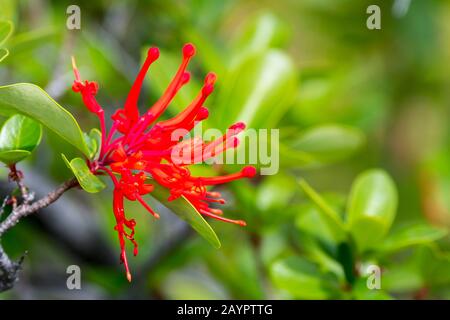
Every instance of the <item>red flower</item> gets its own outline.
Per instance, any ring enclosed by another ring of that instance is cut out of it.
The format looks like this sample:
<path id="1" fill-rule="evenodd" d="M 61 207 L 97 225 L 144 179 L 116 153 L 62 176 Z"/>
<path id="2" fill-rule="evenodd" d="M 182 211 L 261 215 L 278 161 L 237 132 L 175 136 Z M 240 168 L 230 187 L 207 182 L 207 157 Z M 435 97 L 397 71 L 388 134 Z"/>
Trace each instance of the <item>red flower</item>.
<path id="1" fill-rule="evenodd" d="M 241 220 L 232 220 L 222 216 L 222 211 L 210 207 L 211 203 L 224 204 L 224 200 L 218 192 L 207 191 L 207 187 L 224 183 L 245 177 L 253 177 L 256 173 L 256 168 L 249 166 L 244 168 L 241 172 L 219 177 L 193 177 L 187 166 L 215 156 L 229 148 L 235 148 L 239 141 L 235 136 L 245 128 L 244 123 L 237 123 L 230 127 L 224 136 L 214 141 L 206 143 L 199 138 L 180 141 L 172 139 L 172 134 L 179 129 L 190 130 L 200 121 L 205 120 L 208 116 L 208 110 L 203 104 L 213 90 L 216 77 L 215 73 L 210 73 L 205 77 L 204 84 L 197 96 L 181 113 L 170 119 L 157 122 L 181 87 L 189 81 L 191 75 L 186 70 L 190 60 L 195 53 L 193 44 L 186 44 L 183 48 L 183 57 L 181 65 L 164 93 L 144 114 L 140 115 L 137 104 L 140 91 L 146 74 L 151 64 L 159 58 L 158 48 L 150 48 L 145 61 L 129 93 L 123 108 L 116 111 L 112 116 L 113 124 L 108 134 L 106 130 L 103 110 L 95 98 L 99 86 L 94 82 L 82 81 L 73 60 L 75 79 L 72 90 L 80 93 L 87 108 L 99 117 L 102 133 L 102 139 L 99 158 L 89 165 L 97 175 L 103 171 L 110 176 L 114 184 L 114 195 L 113 206 L 121 252 L 120 257 L 125 266 L 128 281 L 132 281 L 125 250 L 125 238 L 134 244 L 134 255 L 137 255 L 137 244 L 134 239 L 135 227 L 136 223 L 133 219 L 127 220 L 124 210 L 124 198 L 133 201 L 139 201 L 146 210 L 156 218 L 160 216 L 144 201 L 143 196 L 153 191 L 153 183 L 157 183 L 170 191 L 169 202 L 183 195 L 201 214 L 219 220 L 245 226 L 245 222 Z M 172 157 L 177 153 L 181 157 Z M 201 159 L 195 156 L 201 154 Z"/>

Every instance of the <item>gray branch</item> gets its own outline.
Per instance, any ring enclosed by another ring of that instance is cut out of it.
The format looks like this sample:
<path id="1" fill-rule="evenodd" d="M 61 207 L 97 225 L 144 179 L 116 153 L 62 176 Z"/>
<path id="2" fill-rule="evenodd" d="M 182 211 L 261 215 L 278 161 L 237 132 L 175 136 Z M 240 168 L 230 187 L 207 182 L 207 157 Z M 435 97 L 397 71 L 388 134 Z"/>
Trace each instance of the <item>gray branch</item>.
<path id="1" fill-rule="evenodd" d="M 12 288 L 14 284 L 18 278 L 18 274 L 21 268 L 21 265 L 23 258 L 16 262 L 11 261 L 10 259 L 4 251 L 0 244 L 0 292 L 2 292 Z"/>
<path id="2" fill-rule="evenodd" d="M 32 199 L 29 195 L 27 188 L 24 185 L 20 177 L 16 181 L 21 191 L 24 200 L 22 204 L 14 206 L 12 211 L 8 216 L 0 225 L 0 238 L 7 231 L 18 223 L 23 218 L 48 206 L 60 198 L 63 193 L 72 188 L 78 185 L 77 179 L 73 178 L 65 182 L 56 189 L 40 199 L 31 203 Z M 17 280 L 23 259 L 23 257 L 17 262 L 12 261 L 4 251 L 0 243 L 0 292 L 7 290 L 12 288 Z"/>

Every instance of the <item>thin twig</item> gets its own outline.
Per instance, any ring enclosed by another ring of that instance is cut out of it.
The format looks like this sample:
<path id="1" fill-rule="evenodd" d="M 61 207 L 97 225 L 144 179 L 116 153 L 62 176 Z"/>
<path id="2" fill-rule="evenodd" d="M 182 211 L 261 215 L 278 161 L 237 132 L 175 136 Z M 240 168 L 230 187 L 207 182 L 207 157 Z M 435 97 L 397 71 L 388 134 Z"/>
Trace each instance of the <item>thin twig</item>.
<path id="1" fill-rule="evenodd" d="M 15 181 L 18 187 L 22 197 L 23 201 L 24 204 L 28 204 L 34 200 L 34 194 L 33 192 L 29 192 L 29 189 L 25 184 L 23 180 L 23 175 L 21 171 L 17 170 L 16 165 L 14 164 L 10 166 L 10 170 L 9 177 L 11 180 Z"/>
<path id="2" fill-rule="evenodd" d="M 15 169 L 15 167 L 11 169 L 11 179 L 17 183 L 22 195 L 23 203 L 17 206 L 17 199 L 13 198 L 13 210 L 8 216 L 0 225 L 0 238 L 7 231 L 19 222 L 23 218 L 46 207 L 57 200 L 66 191 L 78 185 L 78 181 L 74 178 L 71 179 L 65 182 L 56 189 L 37 201 L 31 203 L 35 195 L 31 195 L 22 180 L 21 173 Z M 0 292 L 10 289 L 14 286 L 14 284 L 18 279 L 19 272 L 24 258 L 24 256 L 18 261 L 12 261 L 8 256 L 0 244 Z"/>
<path id="3" fill-rule="evenodd" d="M 0 208 L 0 219 L 1 219 L 5 210 L 6 206 L 9 202 L 10 200 L 10 196 L 6 196 L 4 199 L 2 204 Z"/>
<path id="4" fill-rule="evenodd" d="M 65 192 L 78 184 L 77 179 L 73 178 L 60 185 L 59 187 L 42 198 L 36 201 L 31 204 L 24 203 L 16 207 L 11 213 L 0 225 L 0 237 L 8 230 L 19 222 L 20 219 L 33 213 L 41 209 L 46 207 L 55 201 Z"/>

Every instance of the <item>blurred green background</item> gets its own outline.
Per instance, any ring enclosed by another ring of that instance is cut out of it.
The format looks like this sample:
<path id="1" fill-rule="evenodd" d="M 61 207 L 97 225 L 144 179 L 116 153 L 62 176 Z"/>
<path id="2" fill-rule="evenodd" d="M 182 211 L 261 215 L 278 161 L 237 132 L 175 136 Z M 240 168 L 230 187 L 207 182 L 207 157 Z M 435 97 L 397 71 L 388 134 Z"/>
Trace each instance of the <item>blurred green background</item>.
<path id="1" fill-rule="evenodd" d="M 278 174 L 234 183 L 220 190 L 229 201 L 224 210 L 227 216 L 247 220 L 246 228 L 210 221 L 222 243 L 222 249 L 214 249 L 169 211 L 156 204 L 162 218 L 155 223 L 139 205 L 130 204 L 126 210 L 138 221 L 137 234 L 141 253 L 130 261 L 134 279 L 130 285 L 122 273 L 112 211 L 111 188 L 94 195 L 72 190 L 54 204 L 37 215 L 26 219 L 2 237 L 2 244 L 11 257 L 17 258 L 27 251 L 22 277 L 13 290 L 0 294 L 3 299 L 65 298 L 72 299 L 136 298 L 155 299 L 415 299 L 450 299 L 450 243 L 446 231 L 450 226 L 450 69 L 450 2 L 443 0 L 356 0 L 210 1 L 206 0 L 168 1 L 22 1 L 0 0 L 0 19 L 14 22 L 14 33 L 3 45 L 11 53 L 0 63 L 0 85 L 22 82 L 36 83 L 72 113 L 85 131 L 98 126 L 97 121 L 84 107 L 80 98 L 70 90 L 73 79 L 69 57 L 75 56 L 83 78 L 97 81 L 100 86 L 98 98 L 108 115 L 122 105 L 148 46 L 155 45 L 161 49 L 161 57 L 151 70 L 140 101 L 143 108 L 152 104 L 168 83 L 179 62 L 182 44 L 192 41 L 198 49 L 191 67 L 194 79 L 175 100 L 167 112 L 173 116 L 194 97 L 206 72 L 213 71 L 218 75 L 217 89 L 207 102 L 211 115 L 204 125 L 224 129 L 237 120 L 244 120 L 253 128 L 280 128 L 280 170 Z M 388 185 L 380 194 L 391 188 L 390 175 L 398 191 L 398 208 L 390 213 L 395 219 L 391 227 L 388 221 L 380 222 L 380 230 L 364 225 L 354 234 L 374 231 L 370 247 L 362 248 L 361 243 L 335 234 L 321 203 L 345 221 L 352 211 L 350 190 L 356 177 L 370 168 L 382 168 Z M 40 196 L 71 175 L 59 155 L 79 156 L 79 152 L 46 129 L 43 140 L 31 159 L 19 164 L 28 185 Z M 66 268 L 74 263 L 82 269 L 82 290 L 68 290 Z M 381 30 L 368 30 L 366 7 L 375 3 L 381 7 Z M 81 30 L 68 30 L 66 9 L 72 3 L 81 7 Z M 368 290 L 366 267 L 373 263 L 381 268 L 381 290 Z M 7 181 L 7 169 L 1 167 L 1 191 L 4 196 L 14 187 Z M 200 167 L 197 171 L 214 173 L 215 167 Z M 298 183 L 300 177 L 309 183 Z"/>

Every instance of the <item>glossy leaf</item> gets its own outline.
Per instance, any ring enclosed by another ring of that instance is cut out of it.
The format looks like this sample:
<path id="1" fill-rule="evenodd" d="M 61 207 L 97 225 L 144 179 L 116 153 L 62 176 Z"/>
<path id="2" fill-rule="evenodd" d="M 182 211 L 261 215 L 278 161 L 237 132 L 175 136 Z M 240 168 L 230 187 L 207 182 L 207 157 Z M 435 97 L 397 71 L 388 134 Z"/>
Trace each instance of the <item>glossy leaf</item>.
<path id="1" fill-rule="evenodd" d="M 322 219 L 326 224 L 328 228 L 334 239 L 338 242 L 346 239 L 346 233 L 345 226 L 340 215 L 328 204 L 326 200 L 311 187 L 305 180 L 302 179 L 298 182 L 301 188 L 312 202 L 316 205 L 319 210 L 317 211 L 322 215 Z"/>
<path id="2" fill-rule="evenodd" d="M 347 208 L 348 217 L 347 221 L 349 230 L 353 237 L 358 247 L 361 251 L 379 246 L 389 230 L 395 217 L 397 208 L 397 192 L 395 184 L 388 174 L 382 170 L 374 169 L 362 173 L 353 183 L 348 203 L 348 210 Z"/>
<path id="3" fill-rule="evenodd" d="M 333 230 L 337 227 L 330 224 L 329 219 L 314 202 L 305 202 L 296 206 L 295 209 L 296 213 L 295 226 L 302 232 L 312 235 L 314 238 L 327 243 L 336 245 L 339 241 L 343 239 L 343 230 Z M 327 203 L 338 216 L 338 210 L 341 209 L 341 203 L 343 199 L 333 194 L 322 194 L 323 201 Z"/>
<path id="4" fill-rule="evenodd" d="M 95 159 L 98 154 L 99 150 L 101 146 L 101 142 L 102 136 L 101 138 L 101 133 L 98 129 L 94 128 L 88 134 L 84 132 L 83 133 L 86 145 L 89 151 L 89 159 Z"/>
<path id="5" fill-rule="evenodd" d="M 87 147 L 81 130 L 78 124 L 72 115 L 49 96 L 46 92 L 36 85 L 25 83 L 19 83 L 0 87 L 0 114 L 7 115 L 18 113 L 23 114 L 39 122 L 50 129 L 84 153 L 85 155 L 89 155 L 89 151 Z"/>
<path id="6" fill-rule="evenodd" d="M 155 199 L 169 209 L 175 214 L 185 221 L 197 232 L 211 244 L 216 248 L 220 248 L 221 244 L 215 232 L 198 211 L 183 197 L 181 197 L 171 201 L 168 201 L 170 194 L 165 188 L 161 187 L 154 183 L 154 189 L 151 195 Z"/>
<path id="7" fill-rule="evenodd" d="M 92 173 L 86 163 L 86 161 L 81 158 L 75 158 L 70 161 L 62 154 L 62 157 L 69 169 L 73 172 L 81 187 L 86 191 L 90 193 L 96 193 L 102 190 L 106 187 L 104 183 L 96 176 Z"/>
<path id="8" fill-rule="evenodd" d="M 39 143 L 41 139 L 42 135 L 42 126 L 38 123 L 27 117 L 20 115 L 14 115 L 7 120 L 2 127 L 0 133 L 0 150 L 26 150 L 31 152 Z"/>
<path id="9" fill-rule="evenodd" d="M 22 160 L 31 153 L 40 142 L 42 135 L 42 126 L 31 119 L 21 115 L 14 115 L 5 122 L 0 132 L 0 150 L 3 154 L 0 158 L 0 160 L 8 164 L 15 163 Z"/>
<path id="10" fill-rule="evenodd" d="M 440 239 L 446 236 L 448 233 L 446 229 L 440 228 L 425 224 L 416 224 L 418 225 L 406 226 L 394 233 L 390 235 L 384 240 L 382 245 L 379 251 L 394 251 L 410 246 L 429 243 Z"/>

